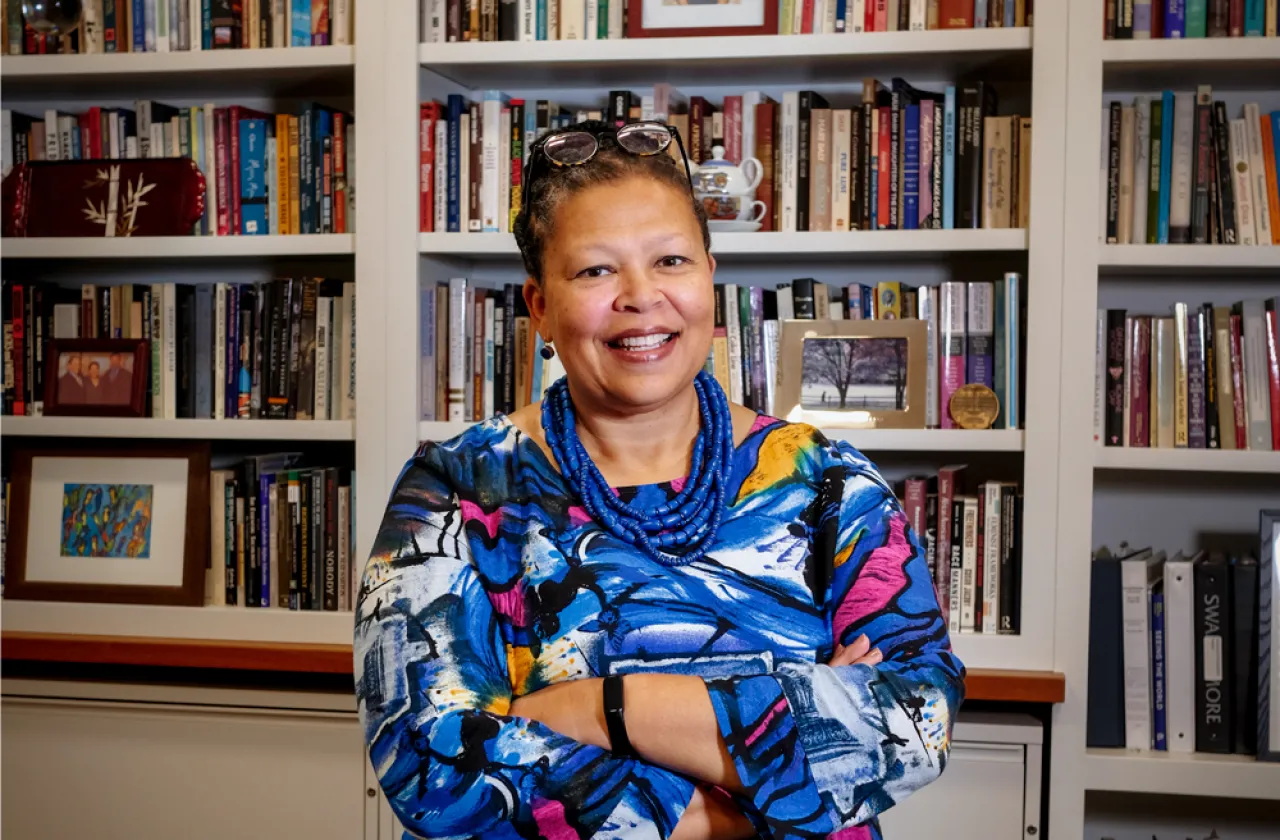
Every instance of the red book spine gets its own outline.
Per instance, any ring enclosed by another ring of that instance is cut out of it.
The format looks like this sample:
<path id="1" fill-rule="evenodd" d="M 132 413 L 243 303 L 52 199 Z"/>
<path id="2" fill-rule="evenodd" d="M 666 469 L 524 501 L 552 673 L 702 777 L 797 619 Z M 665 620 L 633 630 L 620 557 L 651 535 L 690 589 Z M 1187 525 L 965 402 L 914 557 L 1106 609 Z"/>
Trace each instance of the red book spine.
<path id="1" fill-rule="evenodd" d="M 879 149 L 877 156 L 877 228 L 888 229 L 890 217 L 890 168 L 891 156 L 890 152 L 891 140 L 891 107 L 879 107 L 878 134 Z"/>
<path id="2" fill-rule="evenodd" d="M 736 164 L 741 164 L 744 156 L 744 151 L 742 147 L 742 111 L 743 105 L 742 96 L 738 95 L 724 97 L 723 112 L 725 155 L 726 159 Z"/>
<path id="3" fill-rule="evenodd" d="M 1244 33 L 1244 4 L 1245 0 L 1230 0 L 1229 9 L 1229 17 L 1228 24 L 1230 37 L 1243 37 Z"/>
<path id="4" fill-rule="evenodd" d="M 335 112 L 333 116 L 333 160 L 332 164 L 333 180 L 333 224 L 335 233 L 347 233 L 346 182 L 346 152 L 345 135 L 346 119 L 342 113 Z"/>
<path id="5" fill-rule="evenodd" d="M 1237 448 L 1245 449 L 1249 440 L 1245 407 L 1245 386 L 1242 355 L 1242 315 L 1237 311 L 1230 315 L 1230 353 L 1233 394 L 1233 413 L 1236 431 Z"/>
<path id="6" fill-rule="evenodd" d="M 1267 335 L 1267 366 L 1269 386 L 1272 449 L 1280 452 L 1280 334 L 1280 326 L 1277 322 L 1277 307 L 1280 298 L 1271 298 L 1266 301 L 1265 319 Z"/>
<path id="7" fill-rule="evenodd" d="M 1130 345 L 1131 373 L 1127 386 L 1130 392 L 1129 397 L 1130 417 L 1128 446 L 1133 447 L 1149 447 L 1149 365 L 1151 320 L 1149 316 L 1139 316 L 1134 319 Z"/>
<path id="8" fill-rule="evenodd" d="M 909 477 L 904 480 L 904 510 L 910 527 L 917 537 L 923 541 L 925 530 L 925 510 L 927 491 L 927 479 L 923 477 Z"/>
<path id="9" fill-rule="evenodd" d="M 868 0 L 865 4 L 864 31 L 869 32 L 875 31 L 875 21 L 876 17 L 875 4 L 874 0 Z"/>
<path id="10" fill-rule="evenodd" d="M 813 34 L 815 31 L 814 11 L 814 0 L 803 0 L 802 13 L 802 23 L 801 34 Z"/>
<path id="11" fill-rule="evenodd" d="M 214 122 L 217 192 L 217 233 L 222 236 L 231 235 L 231 222 L 229 196 L 228 114 L 226 108 L 216 108 L 214 116 Z"/>
<path id="12" fill-rule="evenodd" d="M 888 4 L 887 0 L 875 0 L 874 31 L 879 32 L 887 31 L 888 27 Z"/>
<path id="13" fill-rule="evenodd" d="M 434 176 L 433 169 L 435 157 L 434 144 L 436 117 L 435 102 L 423 103 L 420 109 L 420 232 L 428 233 L 433 232 L 434 216 L 434 199 L 433 192 Z"/>
<path id="14" fill-rule="evenodd" d="M 939 0 L 939 29 L 973 29 L 973 21 L 974 3 L 970 0 Z"/>
<path id="15" fill-rule="evenodd" d="M 23 284 L 17 283 L 12 286 L 12 305 L 11 320 L 13 344 L 12 349 L 13 371 L 13 416 L 22 416 L 26 414 L 26 404 L 25 399 L 27 386 L 25 372 L 25 294 Z"/>
<path id="16" fill-rule="evenodd" d="M 951 574 L 950 555 L 952 542 L 958 535 L 952 535 L 952 517 L 950 513 L 955 496 L 962 494 L 963 489 L 960 485 L 962 466 L 947 466 L 938 470 L 938 504 L 937 561 L 935 571 L 935 587 L 944 621 L 948 621 L 950 612 Z M 942 511 L 948 512 L 945 516 Z"/>
<path id="17" fill-rule="evenodd" d="M 229 158 L 228 162 L 230 223 L 230 235 L 239 235 L 241 230 L 240 152 L 239 145 L 239 123 L 243 117 L 240 106 L 232 105 L 229 109 L 229 122 L 228 126 L 229 144 Z"/>
<path id="18" fill-rule="evenodd" d="M 761 221 L 761 231 L 772 231 L 774 227 L 774 179 L 775 137 L 774 133 L 775 107 L 773 102 L 763 102 L 756 105 L 756 148 L 752 153 L 760 161 L 762 169 L 762 177 L 757 189 L 757 197 L 764 203 L 766 208 Z"/>

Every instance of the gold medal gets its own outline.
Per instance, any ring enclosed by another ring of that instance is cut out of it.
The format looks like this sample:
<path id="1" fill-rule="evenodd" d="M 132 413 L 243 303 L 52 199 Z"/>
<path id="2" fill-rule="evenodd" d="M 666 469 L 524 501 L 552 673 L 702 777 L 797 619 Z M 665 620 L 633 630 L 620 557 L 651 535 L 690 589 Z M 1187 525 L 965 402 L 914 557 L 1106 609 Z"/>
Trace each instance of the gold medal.
<path id="1" fill-rule="evenodd" d="M 953 393 L 949 402 L 950 415 L 957 425 L 964 429 L 988 429 L 994 421 L 999 411 L 999 400 L 994 391 L 985 385 L 972 383 L 960 388 Z"/>

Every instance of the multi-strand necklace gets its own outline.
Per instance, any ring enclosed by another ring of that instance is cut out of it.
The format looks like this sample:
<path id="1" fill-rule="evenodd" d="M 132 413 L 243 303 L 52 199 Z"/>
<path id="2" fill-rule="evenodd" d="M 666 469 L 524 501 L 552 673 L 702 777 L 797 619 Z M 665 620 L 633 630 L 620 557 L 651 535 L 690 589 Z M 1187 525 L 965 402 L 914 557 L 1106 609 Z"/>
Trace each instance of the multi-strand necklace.
<path id="1" fill-rule="evenodd" d="M 693 447 L 690 472 L 682 489 L 671 499 L 650 510 L 638 510 L 615 493 L 599 471 L 578 436 L 575 414 L 566 379 L 562 377 L 549 388 L 542 405 L 542 421 L 545 437 L 565 479 L 581 499 L 587 512 L 613 535 L 632 544 L 658 562 L 670 566 L 683 565 L 700 558 L 710 545 L 724 513 L 729 471 L 734 448 L 734 435 L 729 403 L 718 381 L 702 370 L 693 382 L 699 405 L 700 428 Z M 665 552 L 675 546 L 685 547 L 678 555 Z"/>

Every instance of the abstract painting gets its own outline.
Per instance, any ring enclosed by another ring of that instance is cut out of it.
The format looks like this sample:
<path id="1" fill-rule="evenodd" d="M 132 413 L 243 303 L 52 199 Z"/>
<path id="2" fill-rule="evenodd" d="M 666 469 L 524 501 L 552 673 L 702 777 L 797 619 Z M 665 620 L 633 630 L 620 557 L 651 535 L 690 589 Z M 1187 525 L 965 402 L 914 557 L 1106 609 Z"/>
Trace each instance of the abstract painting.
<path id="1" fill-rule="evenodd" d="M 61 555 L 67 557 L 150 558 L 154 484 L 96 484 L 66 483 L 63 493 L 61 537 Z"/>

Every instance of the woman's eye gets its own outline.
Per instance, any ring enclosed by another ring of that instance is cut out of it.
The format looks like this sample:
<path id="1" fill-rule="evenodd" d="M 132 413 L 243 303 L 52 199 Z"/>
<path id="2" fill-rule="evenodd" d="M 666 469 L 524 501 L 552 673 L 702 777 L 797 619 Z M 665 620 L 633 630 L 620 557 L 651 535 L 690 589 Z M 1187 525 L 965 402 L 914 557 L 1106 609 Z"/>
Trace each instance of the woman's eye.
<path id="1" fill-rule="evenodd" d="M 677 267 L 691 262 L 688 258 L 676 255 L 670 255 L 662 258 L 658 261 L 658 265 L 667 268 Z"/>
<path id="2" fill-rule="evenodd" d="M 575 277 L 590 278 L 596 278 L 603 277 L 612 270 L 607 266 L 594 266 L 579 272 Z"/>

